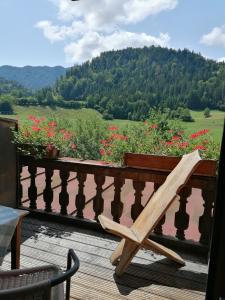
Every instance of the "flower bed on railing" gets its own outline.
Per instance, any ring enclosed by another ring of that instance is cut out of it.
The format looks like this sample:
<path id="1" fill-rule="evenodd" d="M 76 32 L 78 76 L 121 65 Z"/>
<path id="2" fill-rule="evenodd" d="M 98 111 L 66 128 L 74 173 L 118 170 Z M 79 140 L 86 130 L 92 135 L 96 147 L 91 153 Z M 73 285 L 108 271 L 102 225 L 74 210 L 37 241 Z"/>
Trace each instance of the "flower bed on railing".
<path id="1" fill-rule="evenodd" d="M 76 127 L 69 120 L 30 116 L 29 115 L 28 120 L 19 122 L 19 130 L 15 135 L 15 142 L 21 146 L 19 147 L 23 150 L 22 144 L 30 144 L 33 148 L 37 148 L 41 145 L 51 148 L 54 147 L 60 150 L 61 156 L 68 156 L 76 158 L 100 160 L 111 162 L 122 163 L 124 153 L 128 152 L 133 153 L 138 153 L 164 155 L 181 156 L 196 149 L 200 150 L 203 158 L 217 159 L 219 155 L 219 144 L 215 143 L 210 133 L 209 129 L 201 129 L 191 134 L 186 134 L 176 121 L 167 120 L 162 117 L 153 117 L 143 122 L 135 123 L 126 127 L 110 126 L 100 118 L 93 118 L 89 120 L 80 120 Z M 42 153 L 38 157 L 44 156 Z"/>

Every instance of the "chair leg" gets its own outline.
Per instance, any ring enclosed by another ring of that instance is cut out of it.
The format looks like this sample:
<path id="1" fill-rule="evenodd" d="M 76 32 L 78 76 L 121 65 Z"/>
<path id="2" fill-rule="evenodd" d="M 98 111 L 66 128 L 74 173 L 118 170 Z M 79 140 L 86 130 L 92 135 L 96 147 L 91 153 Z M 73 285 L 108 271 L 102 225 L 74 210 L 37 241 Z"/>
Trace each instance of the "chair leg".
<path id="1" fill-rule="evenodd" d="M 147 249 L 151 250 L 157 253 L 161 254 L 174 261 L 182 265 L 185 265 L 185 263 L 183 259 L 175 252 L 168 248 L 153 241 L 148 239 L 145 239 L 142 245 L 142 247 L 146 248 Z"/>
<path id="2" fill-rule="evenodd" d="M 140 247 L 141 246 L 131 241 L 127 240 L 125 240 L 125 241 L 121 257 L 120 258 L 119 264 L 117 266 L 115 270 L 115 272 L 117 276 L 121 276 L 130 263 L 132 259 L 135 255 L 139 249 Z"/>
<path id="3" fill-rule="evenodd" d="M 110 263 L 111 261 L 112 265 L 117 265 L 118 262 L 122 254 L 125 243 L 125 239 L 122 239 L 119 244 L 118 244 L 116 248 L 112 254 L 110 258 Z"/>

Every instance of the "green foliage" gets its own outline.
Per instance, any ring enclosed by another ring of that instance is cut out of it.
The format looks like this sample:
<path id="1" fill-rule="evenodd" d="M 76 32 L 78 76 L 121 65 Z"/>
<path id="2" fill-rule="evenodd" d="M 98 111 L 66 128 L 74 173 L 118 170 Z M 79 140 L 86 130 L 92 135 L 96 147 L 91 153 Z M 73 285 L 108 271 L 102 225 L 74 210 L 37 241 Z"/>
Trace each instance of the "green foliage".
<path id="1" fill-rule="evenodd" d="M 71 152 L 75 151 L 77 147 L 74 143 L 74 134 L 70 131 L 63 128 L 62 124 L 57 123 L 54 118 L 50 119 L 45 117 L 38 117 L 31 115 L 21 124 L 20 122 L 18 131 L 13 130 L 14 138 L 14 143 L 17 144 L 19 150 L 23 153 L 29 155 L 33 155 L 37 158 L 40 158 L 46 156 L 46 151 L 51 151 L 54 149 L 60 150 L 62 155 L 66 155 Z"/>
<path id="2" fill-rule="evenodd" d="M 186 50 L 176 50 L 152 46 L 148 48 L 136 49 L 131 48 L 103 53 L 98 57 L 80 66 L 75 66 L 67 70 L 66 76 L 62 77 L 58 80 L 53 88 L 46 88 L 37 92 L 35 96 L 40 104 L 49 97 L 49 92 L 52 96 L 52 99 L 56 99 L 57 105 L 62 101 L 82 101 L 86 103 L 86 107 L 93 108 L 104 114 L 107 113 L 118 119 L 145 120 L 148 116 L 149 109 L 155 106 L 175 110 L 179 107 L 184 107 L 180 119 L 190 122 L 192 119 L 187 109 L 203 109 L 207 107 L 211 109 L 222 108 L 225 104 L 224 84 L 225 66 L 212 60 L 207 60 L 200 55 Z"/>
<path id="3" fill-rule="evenodd" d="M 6 100 L 2 100 L 4 101 L 0 101 L 0 113 L 2 114 L 9 115 L 14 113 L 13 110 L 13 108 L 10 102 Z"/>
<path id="4" fill-rule="evenodd" d="M 205 109 L 203 113 L 205 117 L 206 118 L 207 118 L 211 117 L 211 113 L 209 108 L 208 107 L 206 108 Z"/>

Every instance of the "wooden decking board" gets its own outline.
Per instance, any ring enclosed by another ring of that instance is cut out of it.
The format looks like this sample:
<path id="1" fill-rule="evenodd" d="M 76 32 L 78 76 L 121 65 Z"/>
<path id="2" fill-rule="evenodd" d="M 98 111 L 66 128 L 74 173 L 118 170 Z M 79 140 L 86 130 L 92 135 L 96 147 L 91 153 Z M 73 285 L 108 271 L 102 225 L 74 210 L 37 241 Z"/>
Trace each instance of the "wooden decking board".
<path id="1" fill-rule="evenodd" d="M 139 299 L 167 300 L 171 299 L 176 300 L 199 300 L 204 299 L 204 294 L 207 266 L 199 265 L 188 261 L 186 266 L 180 270 L 175 269 L 174 264 L 165 259 L 157 255 L 152 256 L 150 251 L 141 251 L 126 272 L 121 278 L 115 277 L 114 272 L 115 267 L 110 265 L 109 258 L 117 243 L 115 240 L 109 239 L 109 235 L 95 232 L 69 226 L 27 218 L 23 225 L 22 230 L 23 244 L 21 248 L 21 267 L 29 267 L 49 263 L 59 265 L 65 269 L 66 263 L 66 256 L 68 248 L 74 248 L 80 260 L 81 264 L 79 272 L 72 278 L 71 299 L 80 299 L 84 300 L 95 299 L 103 300 L 128 299 L 134 300 Z M 6 254 L 2 269 L 10 269 L 10 254 Z"/>
<path id="2" fill-rule="evenodd" d="M 100 266 L 109 269 L 109 274 L 105 275 L 110 276 L 114 268 L 109 262 L 108 256 L 112 253 L 109 250 L 106 256 L 104 251 L 96 247 L 88 245 L 80 245 L 79 242 L 75 242 L 63 240 L 64 244 L 60 245 L 59 242 L 63 241 L 58 238 L 52 236 L 49 240 L 49 244 L 43 236 L 43 235 L 38 237 L 38 245 L 34 239 L 30 239 L 27 244 L 27 241 L 24 242 L 24 245 L 34 248 L 38 246 L 38 250 L 42 250 L 47 253 L 52 252 L 63 257 L 65 257 L 67 249 L 70 247 L 74 248 L 84 264 L 86 262 L 88 256 L 88 263 L 92 265 L 96 272 L 96 267 Z M 192 287 L 198 290 L 203 288 L 204 286 L 202 282 L 201 275 L 197 274 L 189 274 L 182 271 L 181 275 L 174 273 L 175 270 L 169 266 L 164 265 L 160 267 L 158 263 L 150 273 L 148 266 L 143 265 L 143 261 L 141 261 L 142 265 L 134 268 L 132 264 L 128 275 L 135 277 L 135 280 L 151 280 L 154 282 L 162 282 L 162 278 L 163 276 L 163 281 L 169 283 L 167 284 L 172 284 L 174 279 L 178 278 L 191 288 Z M 57 248 L 57 252 L 55 246 L 59 246 L 61 246 Z M 27 231 L 22 232 L 26 235 Z M 151 261 L 152 265 L 156 263 Z M 100 269 L 100 275 L 102 272 Z"/>
<path id="3" fill-rule="evenodd" d="M 94 232 L 97 236 L 93 235 L 93 230 L 88 231 L 85 229 L 77 228 L 56 224 L 48 223 L 48 226 L 54 225 L 58 225 L 60 227 L 50 227 L 52 231 L 45 231 L 45 229 L 40 230 L 39 226 L 36 223 L 42 224 L 41 221 L 35 220 L 35 223 L 28 223 L 29 225 L 29 230 L 34 231 L 39 235 L 41 240 L 42 236 L 47 238 L 47 236 L 55 237 L 61 245 L 65 245 L 72 242 L 76 246 L 78 243 L 96 247 L 97 245 L 98 251 L 98 255 L 102 255 L 108 258 L 109 256 L 115 248 L 118 242 L 118 239 L 112 238 L 111 235 L 99 233 Z M 162 259 L 162 256 L 156 254 L 152 252 L 147 250 L 143 250 L 139 256 L 139 252 L 135 257 L 135 261 L 136 259 L 140 259 L 139 263 L 145 263 L 145 260 L 160 263 L 158 264 L 169 265 L 171 270 L 171 262 L 166 259 Z M 197 274 L 201 273 L 206 274 L 207 272 L 207 265 L 190 261 L 186 261 L 186 266 L 182 267 L 182 271 L 180 273 L 187 270 L 195 270 Z M 58 228 L 66 230 L 60 235 Z M 26 232 L 28 226 L 25 226 L 24 229 Z M 48 241 L 51 242 L 51 239 Z"/>

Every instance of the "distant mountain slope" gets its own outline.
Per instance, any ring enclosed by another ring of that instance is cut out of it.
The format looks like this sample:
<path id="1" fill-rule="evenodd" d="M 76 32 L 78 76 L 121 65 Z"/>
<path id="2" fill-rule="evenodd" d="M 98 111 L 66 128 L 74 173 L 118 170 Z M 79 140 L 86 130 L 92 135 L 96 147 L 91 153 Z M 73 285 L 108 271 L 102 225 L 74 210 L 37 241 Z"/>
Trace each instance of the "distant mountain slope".
<path id="1" fill-rule="evenodd" d="M 7 95 L 7 97 L 11 96 L 12 97 L 15 99 L 15 97 L 29 96 L 27 95 L 29 95 L 29 91 L 28 91 L 22 86 L 18 83 L 14 81 L 10 81 L 4 78 L 0 77 L 0 100 L 5 95 Z"/>
<path id="2" fill-rule="evenodd" d="M 2 77 L 8 80 L 12 80 L 17 82 L 25 87 L 29 89 L 34 90 L 40 89 L 47 86 L 52 86 L 60 76 L 65 75 L 66 71 L 66 68 L 59 66 L 54 67 L 42 66 L 33 66 L 17 67 L 5 65 L 4 66 L 0 66 L 0 77 Z"/>
<path id="3" fill-rule="evenodd" d="M 152 46 L 138 49 L 130 48 L 122 50 L 105 52 L 90 62 L 87 62 L 80 66 L 75 66 L 67 70 L 66 75 L 58 80 L 52 89 L 44 89 L 37 92 L 36 98 L 40 104 L 44 100 L 50 103 L 56 101 L 85 101 L 87 107 L 94 108 L 103 113 L 112 115 L 114 118 L 131 119 L 144 119 L 148 114 L 149 108 L 155 106 L 175 109 L 180 106 L 185 106 L 192 109 L 216 108 L 225 107 L 225 64 L 206 59 L 199 54 L 194 53 L 188 50 L 177 50 Z"/>

